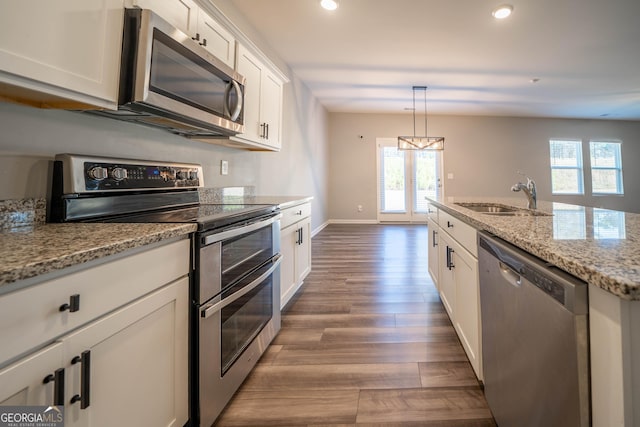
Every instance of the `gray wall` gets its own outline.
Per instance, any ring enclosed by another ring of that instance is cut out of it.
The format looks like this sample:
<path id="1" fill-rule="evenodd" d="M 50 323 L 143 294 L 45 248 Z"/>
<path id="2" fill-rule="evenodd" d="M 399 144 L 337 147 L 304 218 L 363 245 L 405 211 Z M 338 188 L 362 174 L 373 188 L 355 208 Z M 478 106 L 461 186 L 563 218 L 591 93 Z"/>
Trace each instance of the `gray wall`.
<path id="1" fill-rule="evenodd" d="M 429 135 L 445 136 L 443 184 L 446 196 L 515 196 L 510 191 L 511 185 L 523 178 L 515 173 L 521 169 L 537 182 L 539 199 L 636 212 L 640 212 L 640 170 L 635 166 L 640 160 L 640 122 L 619 121 L 457 116 L 428 116 Z M 411 134 L 413 127 L 412 116 L 405 114 L 394 115 L 331 113 L 329 121 L 330 166 L 329 183 L 330 200 L 329 217 L 334 220 L 376 220 L 376 138 Z M 549 142 L 551 138 L 592 139 L 619 139 L 622 143 L 625 196 L 590 196 L 590 174 L 585 161 L 585 196 L 552 196 L 549 157 Z M 363 212 L 357 212 L 357 205 L 363 205 Z M 447 179 L 448 173 L 453 173 L 454 179 Z"/>
<path id="2" fill-rule="evenodd" d="M 292 80 L 284 87 L 283 132 L 282 150 L 278 152 L 252 152 L 188 140 L 159 130 L 79 113 L 56 110 L 44 110 L 0 102 L 0 200 L 30 197 L 44 197 L 47 190 L 47 166 L 57 152 L 199 163 L 203 165 L 206 178 L 205 185 L 210 187 L 233 186 L 255 186 L 258 195 L 312 196 L 312 228 L 317 229 L 328 220 L 328 190 L 327 183 L 328 155 L 328 113 L 317 101 L 285 64 L 276 57 L 269 47 L 261 44 L 260 39 L 235 11 L 231 2 L 217 2 L 226 7 L 222 10 Z M 229 161 L 229 175 L 220 175 L 220 160 Z"/>

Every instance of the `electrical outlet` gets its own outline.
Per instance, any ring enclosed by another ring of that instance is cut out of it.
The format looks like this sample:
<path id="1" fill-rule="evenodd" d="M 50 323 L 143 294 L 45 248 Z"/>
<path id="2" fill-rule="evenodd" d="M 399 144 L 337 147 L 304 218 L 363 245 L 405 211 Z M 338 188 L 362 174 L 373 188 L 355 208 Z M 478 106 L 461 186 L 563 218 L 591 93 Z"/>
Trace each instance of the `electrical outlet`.
<path id="1" fill-rule="evenodd" d="M 362 205 L 358 205 L 357 207 L 357 211 L 360 212 L 364 211 L 363 210 L 363 206 Z"/>
<path id="2" fill-rule="evenodd" d="M 221 163 L 221 175 L 228 175 L 228 161 L 224 160 L 222 160 Z"/>

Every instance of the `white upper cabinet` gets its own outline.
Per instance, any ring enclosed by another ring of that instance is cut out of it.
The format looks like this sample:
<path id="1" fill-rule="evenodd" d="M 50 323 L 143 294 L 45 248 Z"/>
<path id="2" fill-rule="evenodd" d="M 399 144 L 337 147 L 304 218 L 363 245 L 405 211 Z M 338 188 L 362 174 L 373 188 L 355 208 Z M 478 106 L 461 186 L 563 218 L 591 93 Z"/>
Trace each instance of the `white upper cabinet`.
<path id="1" fill-rule="evenodd" d="M 268 69 L 267 65 L 250 52 L 244 45 L 238 43 L 236 70 L 246 78 L 245 91 L 245 97 L 244 120 L 245 132 L 232 139 L 236 140 L 247 141 L 257 147 L 275 151 L 279 151 L 281 146 L 282 111 L 283 93 L 283 81 Z"/>
<path id="2" fill-rule="evenodd" d="M 234 69 L 235 61 L 235 37 L 213 18 L 202 9 L 192 0 L 127 0 L 126 5 L 130 7 L 135 7 L 152 10 L 170 24 L 183 32 L 197 42 L 213 55 L 230 67 Z"/>
<path id="3" fill-rule="evenodd" d="M 4 1 L 0 18 L 0 97 L 37 106 L 67 108 L 100 107 L 116 109 L 123 21 L 123 0 L 104 0 L 100 1 L 70 0 L 43 1 L 38 0 Z"/>
<path id="4" fill-rule="evenodd" d="M 204 10 L 200 9 L 198 15 L 196 38 L 210 53 L 233 69 L 235 65 L 236 42 L 235 37 L 214 19 L 207 14 Z"/>
<path id="5" fill-rule="evenodd" d="M 195 37 L 197 24 L 199 7 L 193 0 L 126 0 L 125 6 L 152 10 L 170 24 L 191 37 Z"/>

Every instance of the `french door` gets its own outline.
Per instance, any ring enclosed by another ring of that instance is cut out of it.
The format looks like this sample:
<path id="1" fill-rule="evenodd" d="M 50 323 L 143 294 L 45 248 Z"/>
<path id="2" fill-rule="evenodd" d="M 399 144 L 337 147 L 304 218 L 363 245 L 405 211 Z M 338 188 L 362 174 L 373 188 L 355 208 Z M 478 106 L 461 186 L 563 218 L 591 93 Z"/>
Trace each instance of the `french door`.
<path id="1" fill-rule="evenodd" d="M 427 222 L 427 205 L 426 196 L 435 197 L 439 196 L 441 191 L 441 166 L 442 158 L 441 151 L 397 150 L 397 138 L 377 138 L 378 199 L 378 222 Z"/>

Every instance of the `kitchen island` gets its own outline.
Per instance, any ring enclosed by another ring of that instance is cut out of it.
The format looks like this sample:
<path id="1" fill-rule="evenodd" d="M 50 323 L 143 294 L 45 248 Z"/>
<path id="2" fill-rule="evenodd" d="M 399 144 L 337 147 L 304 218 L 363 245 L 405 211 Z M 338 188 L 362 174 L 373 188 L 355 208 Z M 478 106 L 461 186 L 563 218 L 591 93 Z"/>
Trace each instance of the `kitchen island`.
<path id="1" fill-rule="evenodd" d="M 543 260 L 589 283 L 590 364 L 592 403 L 592 421 L 594 426 L 631 426 L 640 424 L 640 369 L 637 362 L 640 358 L 640 292 L 640 215 L 581 206 L 539 201 L 535 214 L 526 213 L 526 200 L 522 198 L 455 198 L 445 200 L 428 199 L 433 206 L 479 230 L 483 230 L 504 240 Z M 475 204 L 487 204 L 522 209 L 522 215 L 507 215 L 478 212 L 472 209 Z"/>

